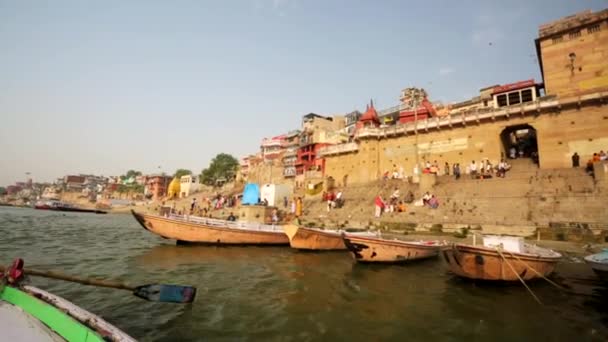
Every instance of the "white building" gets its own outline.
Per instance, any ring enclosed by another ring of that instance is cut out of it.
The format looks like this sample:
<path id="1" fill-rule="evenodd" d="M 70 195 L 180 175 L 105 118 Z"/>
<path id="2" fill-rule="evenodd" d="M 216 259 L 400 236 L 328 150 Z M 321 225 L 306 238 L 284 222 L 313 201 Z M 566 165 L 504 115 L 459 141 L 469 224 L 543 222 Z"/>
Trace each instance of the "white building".
<path id="1" fill-rule="evenodd" d="M 198 181 L 198 176 L 194 175 L 185 175 L 180 178 L 180 198 L 183 198 L 188 196 L 199 191 L 200 187 L 200 183 Z"/>

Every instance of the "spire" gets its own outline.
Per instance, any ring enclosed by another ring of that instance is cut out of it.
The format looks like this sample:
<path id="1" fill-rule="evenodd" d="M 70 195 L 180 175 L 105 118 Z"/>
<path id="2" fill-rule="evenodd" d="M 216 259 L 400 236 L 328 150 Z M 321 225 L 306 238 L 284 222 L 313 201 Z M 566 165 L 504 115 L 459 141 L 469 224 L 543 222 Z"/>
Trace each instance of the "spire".
<path id="1" fill-rule="evenodd" d="M 370 99 L 370 107 L 373 108 L 374 108 L 373 101 L 373 99 Z"/>

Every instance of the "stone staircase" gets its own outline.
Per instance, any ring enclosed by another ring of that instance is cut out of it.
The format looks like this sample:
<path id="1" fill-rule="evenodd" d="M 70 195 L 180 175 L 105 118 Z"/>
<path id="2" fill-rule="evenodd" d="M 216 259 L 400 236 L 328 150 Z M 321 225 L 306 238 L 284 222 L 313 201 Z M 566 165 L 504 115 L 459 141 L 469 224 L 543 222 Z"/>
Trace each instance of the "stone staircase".
<path id="1" fill-rule="evenodd" d="M 345 205 L 328 213 L 326 203 L 321 201 L 321 196 L 306 197 L 304 208 L 304 219 L 311 224 L 329 227 L 341 226 L 356 227 L 367 227 L 391 224 L 407 228 L 424 226 L 431 227 L 492 226 L 547 227 L 553 222 L 583 222 L 593 225 L 608 225 L 608 210 L 604 210 L 608 195 L 595 186 L 593 178 L 587 175 L 582 168 L 541 170 L 528 159 L 510 160 L 512 167 L 505 178 L 479 179 L 470 179 L 468 175 L 464 175 L 457 181 L 451 176 L 438 176 L 432 191 L 439 199 L 440 205 L 438 209 L 408 205 L 406 213 L 385 213 L 379 220 L 373 217 L 373 201 L 376 195 L 381 194 L 386 200 L 397 186 L 402 196 L 410 189 L 418 200 L 423 196 L 417 185 L 398 180 L 378 181 L 360 185 L 351 185 L 343 189 Z"/>

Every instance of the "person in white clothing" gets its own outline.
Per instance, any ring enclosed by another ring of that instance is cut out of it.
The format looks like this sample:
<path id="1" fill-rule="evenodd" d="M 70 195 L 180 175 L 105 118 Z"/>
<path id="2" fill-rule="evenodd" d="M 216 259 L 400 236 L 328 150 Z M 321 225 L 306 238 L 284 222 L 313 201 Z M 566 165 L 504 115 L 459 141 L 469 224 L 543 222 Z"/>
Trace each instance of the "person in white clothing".
<path id="1" fill-rule="evenodd" d="M 474 160 L 473 160 L 469 167 L 470 171 L 471 178 L 474 179 L 477 177 L 477 166 Z"/>

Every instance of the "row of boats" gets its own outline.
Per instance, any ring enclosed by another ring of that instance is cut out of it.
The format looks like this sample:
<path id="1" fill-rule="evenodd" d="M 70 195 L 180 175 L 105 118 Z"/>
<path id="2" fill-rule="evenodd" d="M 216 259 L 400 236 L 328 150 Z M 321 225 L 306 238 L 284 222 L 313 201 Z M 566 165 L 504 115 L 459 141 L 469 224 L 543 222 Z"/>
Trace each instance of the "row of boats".
<path id="1" fill-rule="evenodd" d="M 522 281 L 545 277 L 553 272 L 562 255 L 552 250 L 527 243 L 520 237 L 498 236 L 484 236 L 481 244 L 448 243 L 436 240 L 422 241 L 407 241 L 382 237 L 379 233 L 366 231 L 329 230 L 291 225 L 271 225 L 221 220 L 203 217 L 168 214 L 163 216 L 131 212 L 143 228 L 166 239 L 176 240 L 177 242 L 230 245 L 288 245 L 295 249 L 319 251 L 338 250 L 349 251 L 355 260 L 362 263 L 399 263 L 442 256 L 451 271 L 458 276 L 479 280 L 508 281 Z M 602 279 L 608 279 L 608 251 L 585 259 Z"/>

